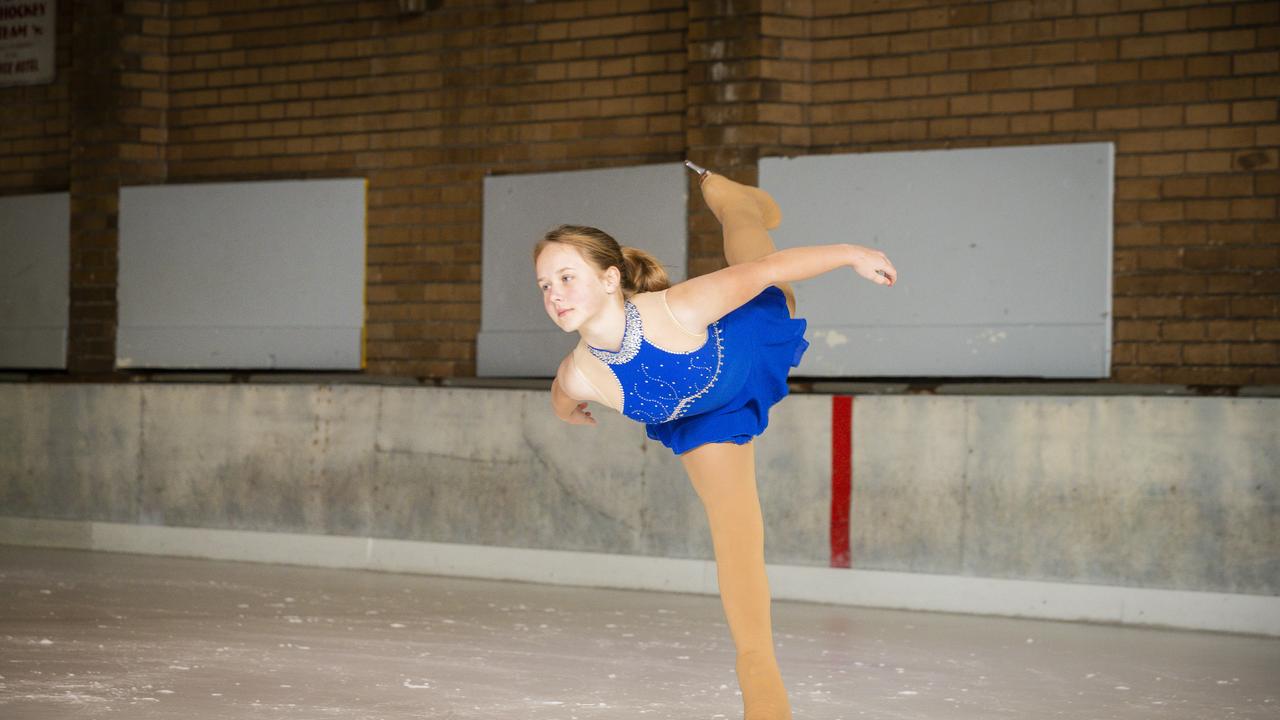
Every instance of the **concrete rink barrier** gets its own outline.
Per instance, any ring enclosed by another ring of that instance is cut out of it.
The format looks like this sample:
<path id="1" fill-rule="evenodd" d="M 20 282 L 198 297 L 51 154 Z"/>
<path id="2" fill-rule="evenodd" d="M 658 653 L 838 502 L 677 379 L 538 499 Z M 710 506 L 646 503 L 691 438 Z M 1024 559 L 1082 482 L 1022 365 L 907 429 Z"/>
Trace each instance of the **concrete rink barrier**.
<path id="1" fill-rule="evenodd" d="M 383 570 L 579 585 L 716 594 L 715 568 L 703 511 L 676 458 L 622 417 L 603 414 L 597 427 L 561 426 L 551 414 L 546 391 L 327 384 L 192 384 L 130 385 L 0 384 L 0 543 Z M 1266 397 L 793 395 L 773 409 L 769 433 L 757 440 L 758 481 L 766 528 L 766 560 L 774 598 L 879 607 L 1135 624 L 1280 635 L 1280 539 L 1274 531 L 1280 509 L 1280 399 Z M 585 444 L 610 452 L 581 453 Z"/>

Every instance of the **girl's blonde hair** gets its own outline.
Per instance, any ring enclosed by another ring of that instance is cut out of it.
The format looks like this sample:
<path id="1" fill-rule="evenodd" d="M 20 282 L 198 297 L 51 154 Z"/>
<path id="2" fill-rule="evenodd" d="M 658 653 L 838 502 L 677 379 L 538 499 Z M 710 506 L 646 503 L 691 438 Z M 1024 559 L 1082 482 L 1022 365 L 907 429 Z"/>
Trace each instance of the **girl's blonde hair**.
<path id="1" fill-rule="evenodd" d="M 637 248 L 620 246 L 614 238 L 599 229 L 587 226 L 561 225 L 547 233 L 534 247 L 533 256 L 535 264 L 541 252 L 551 243 L 560 243 L 577 248 L 583 258 L 603 272 L 612 266 L 619 268 L 624 296 L 629 297 L 637 293 L 658 291 L 671 286 L 665 269 L 652 254 Z"/>

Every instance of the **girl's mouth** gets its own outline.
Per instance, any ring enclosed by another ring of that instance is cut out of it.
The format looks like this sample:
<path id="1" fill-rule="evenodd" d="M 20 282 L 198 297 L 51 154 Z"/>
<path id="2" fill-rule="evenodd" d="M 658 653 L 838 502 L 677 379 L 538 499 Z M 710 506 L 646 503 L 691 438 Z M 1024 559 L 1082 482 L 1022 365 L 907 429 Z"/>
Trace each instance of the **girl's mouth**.
<path id="1" fill-rule="evenodd" d="M 565 314 L 571 311 L 573 309 L 566 309 L 558 311 L 558 317 L 562 317 Z"/>

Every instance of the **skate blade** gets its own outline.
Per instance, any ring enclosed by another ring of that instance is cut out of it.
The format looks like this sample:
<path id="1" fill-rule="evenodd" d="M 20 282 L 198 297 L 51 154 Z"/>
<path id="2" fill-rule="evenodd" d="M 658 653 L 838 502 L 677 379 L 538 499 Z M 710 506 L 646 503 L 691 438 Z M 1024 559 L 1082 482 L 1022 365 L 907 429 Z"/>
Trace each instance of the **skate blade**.
<path id="1" fill-rule="evenodd" d="M 701 177 L 704 177 L 709 171 L 702 167 L 688 160 L 684 160 L 684 164 L 687 168 Z"/>

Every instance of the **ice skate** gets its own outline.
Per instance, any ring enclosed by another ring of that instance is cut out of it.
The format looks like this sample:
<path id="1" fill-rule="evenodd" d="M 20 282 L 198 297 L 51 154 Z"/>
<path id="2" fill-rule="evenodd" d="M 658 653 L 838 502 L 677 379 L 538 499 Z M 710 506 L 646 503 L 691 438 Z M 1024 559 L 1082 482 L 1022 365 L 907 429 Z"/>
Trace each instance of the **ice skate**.
<path id="1" fill-rule="evenodd" d="M 718 214 L 718 210 L 724 203 L 731 202 L 734 195 L 740 195 L 749 198 L 759 210 L 765 229 L 771 230 L 779 226 L 782 216 L 779 206 L 768 193 L 759 188 L 741 184 L 705 169 L 686 159 L 685 166 L 699 176 L 703 193 L 710 208 Z"/>

